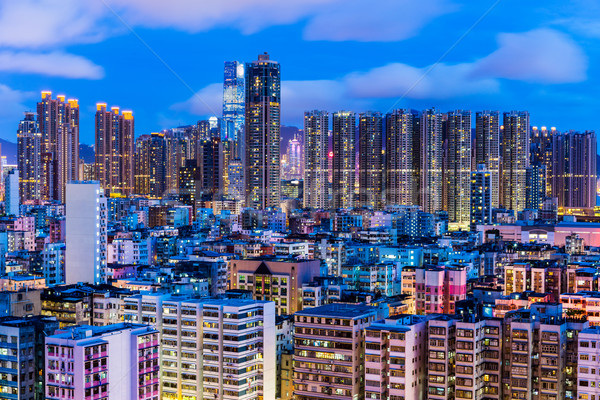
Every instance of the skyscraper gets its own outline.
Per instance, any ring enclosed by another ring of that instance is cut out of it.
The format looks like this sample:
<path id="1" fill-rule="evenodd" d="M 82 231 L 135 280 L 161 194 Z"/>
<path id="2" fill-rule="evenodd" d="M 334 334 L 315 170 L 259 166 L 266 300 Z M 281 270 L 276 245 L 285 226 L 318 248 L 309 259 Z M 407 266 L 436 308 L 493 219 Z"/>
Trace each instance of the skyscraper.
<path id="1" fill-rule="evenodd" d="M 124 111 L 120 113 L 119 107 L 113 107 L 108 111 L 106 103 L 97 103 L 97 111 L 95 117 L 95 175 L 101 186 L 108 193 L 118 193 L 130 196 L 133 192 L 134 136 L 134 119 L 131 111 Z"/>
<path id="2" fill-rule="evenodd" d="M 41 199 L 42 174 L 41 155 L 41 134 L 39 130 L 39 125 L 35 117 L 35 113 L 27 112 L 24 119 L 20 122 L 17 133 L 18 147 L 18 168 L 20 172 L 19 183 L 20 201 L 23 202 L 30 200 L 37 200 Z"/>
<path id="3" fill-rule="evenodd" d="M 354 208 L 354 199 L 356 172 L 355 158 L 356 156 L 355 140 L 356 122 L 356 116 L 354 112 L 348 111 L 340 111 L 333 114 L 333 159 L 332 208 Z"/>
<path id="4" fill-rule="evenodd" d="M 193 143 L 192 139 L 184 129 L 175 128 L 164 131 L 166 151 L 167 156 L 165 160 L 166 161 L 165 170 L 165 189 L 167 193 L 174 194 L 178 194 L 179 182 L 179 175 L 181 168 L 185 166 L 186 160 L 194 158 L 195 152 L 191 149 L 198 144 Z"/>
<path id="5" fill-rule="evenodd" d="M 471 170 L 471 111 L 457 110 L 447 113 L 446 126 L 447 144 L 446 163 L 445 167 L 446 201 L 449 220 L 449 226 L 454 229 L 468 229 L 470 224 Z"/>
<path id="6" fill-rule="evenodd" d="M 537 127 L 532 127 L 531 132 L 531 157 L 530 162 L 533 164 L 543 165 L 545 168 L 546 196 L 551 197 L 556 197 L 552 195 L 552 183 L 554 174 L 553 155 L 553 137 L 558 134 L 559 134 L 554 127 L 548 129 L 543 125 L 539 130 Z"/>
<path id="7" fill-rule="evenodd" d="M 442 210 L 442 202 L 443 180 L 442 173 L 443 164 L 442 127 L 442 114 L 434 109 L 423 110 L 420 121 L 420 189 L 420 204 L 424 212 L 431 213 Z"/>
<path id="8" fill-rule="evenodd" d="M 246 184 L 247 206 L 255 208 L 278 207 L 280 203 L 280 105 L 281 96 L 280 75 L 280 64 L 269 59 L 269 55 L 265 53 L 258 56 L 258 60 L 246 64 L 245 79 L 245 100 L 246 172 Z"/>
<path id="9" fill-rule="evenodd" d="M 471 172 L 471 181 L 470 190 L 471 194 L 470 199 L 470 209 L 471 207 L 470 218 L 471 221 L 470 226 L 471 230 L 475 231 L 477 224 L 490 224 L 492 221 L 492 204 L 491 202 L 492 186 L 491 180 L 492 176 L 491 172 L 487 170 L 485 164 L 479 164 L 476 171 Z"/>
<path id="10" fill-rule="evenodd" d="M 383 203 L 383 121 L 381 113 L 377 112 L 368 112 L 359 114 L 359 203 L 361 207 L 370 207 L 376 210 L 381 210 Z"/>
<path id="11" fill-rule="evenodd" d="M 315 110 L 304 113 L 304 140 L 305 144 L 304 153 L 304 207 L 319 209 L 324 209 L 328 208 L 328 193 L 329 181 L 328 158 L 328 138 L 329 116 L 328 112 Z"/>
<path id="12" fill-rule="evenodd" d="M 386 115 L 386 202 L 390 205 L 409 205 L 418 204 L 418 151 L 418 147 L 414 147 L 415 136 L 419 136 L 419 121 L 418 113 L 405 109 L 400 109 Z"/>
<path id="13" fill-rule="evenodd" d="M 166 189 L 166 182 L 165 178 L 166 172 L 166 162 L 167 154 L 164 133 L 153 133 L 150 135 L 142 135 L 136 140 L 135 161 L 135 193 L 137 194 L 155 197 L 162 197 Z"/>
<path id="14" fill-rule="evenodd" d="M 223 103 L 223 111 L 222 128 L 223 132 L 222 139 L 232 141 L 234 145 L 232 153 L 234 158 L 240 158 L 244 156 L 244 121 L 245 117 L 244 94 L 244 64 L 237 61 L 225 61 L 224 72 Z"/>
<path id="15" fill-rule="evenodd" d="M 41 199 L 65 201 L 65 189 L 66 183 L 78 179 L 79 167 L 79 107 L 77 99 L 70 99 L 66 101 L 64 95 L 59 95 L 56 99 L 52 99 L 52 92 L 43 90 L 41 101 L 37 103 L 37 116 L 41 137 L 41 164 L 42 172 Z"/>
<path id="16" fill-rule="evenodd" d="M 492 206 L 498 208 L 500 204 L 500 137 L 499 111 L 483 111 L 476 113 L 475 165 L 485 164 L 485 168 L 490 172 L 492 189 L 491 198 Z"/>
<path id="17" fill-rule="evenodd" d="M 590 208 L 596 206 L 596 165 L 597 143 L 594 131 L 578 132 L 573 131 L 553 135 L 553 166 L 552 191 L 553 197 L 558 197 L 558 207 L 581 207 Z"/>
<path id="18" fill-rule="evenodd" d="M 502 199 L 501 203 L 504 208 L 518 212 L 523 210 L 526 206 L 526 171 L 529 166 L 530 148 L 530 132 L 529 113 L 526 111 L 512 111 L 504 113 L 503 119 L 502 154 Z"/>
<path id="19" fill-rule="evenodd" d="M 72 284 L 80 282 L 96 283 L 106 283 L 107 247 L 107 202 L 99 183 L 95 181 L 75 182 L 67 184 L 66 192 L 66 259 L 65 266 L 66 284 Z"/>

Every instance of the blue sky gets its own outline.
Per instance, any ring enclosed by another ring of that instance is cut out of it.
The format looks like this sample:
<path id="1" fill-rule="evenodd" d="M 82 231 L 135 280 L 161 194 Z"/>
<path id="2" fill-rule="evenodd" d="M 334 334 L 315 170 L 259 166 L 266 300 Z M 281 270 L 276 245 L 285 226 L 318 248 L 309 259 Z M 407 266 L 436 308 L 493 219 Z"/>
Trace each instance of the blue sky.
<path id="1" fill-rule="evenodd" d="M 80 141 L 93 144 L 93 118 L 96 101 L 134 110 L 137 135 L 192 122 L 220 111 L 223 62 L 227 60 L 253 61 L 264 50 L 282 64 L 282 123 L 300 126 L 304 110 L 318 108 L 333 111 L 340 109 L 389 111 L 391 107 L 455 109 L 529 109 L 533 125 L 555 126 L 560 130 L 597 129 L 600 47 L 600 2 L 589 0 L 560 1 L 474 0 L 229 0 L 210 1 L 188 0 L 0 0 L 0 137 L 16 142 L 16 128 L 24 110 L 34 109 L 41 89 L 79 99 L 81 110 Z M 429 69 L 467 31 L 466 35 L 439 64 Z M 137 35 L 181 78 L 183 83 L 141 42 Z M 488 12 L 478 25 L 472 25 Z"/>

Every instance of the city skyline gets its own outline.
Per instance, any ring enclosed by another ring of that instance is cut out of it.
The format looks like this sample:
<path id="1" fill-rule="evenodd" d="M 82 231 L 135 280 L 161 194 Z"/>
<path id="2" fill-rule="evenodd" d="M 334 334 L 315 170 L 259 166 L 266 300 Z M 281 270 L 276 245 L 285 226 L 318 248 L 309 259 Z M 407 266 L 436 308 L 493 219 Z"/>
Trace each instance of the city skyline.
<path id="1" fill-rule="evenodd" d="M 66 93 L 81 100 L 81 143 L 93 144 L 93 122 L 96 102 L 103 101 L 135 111 L 137 136 L 193 122 L 221 113 L 223 62 L 229 60 L 249 61 L 265 50 L 286 67 L 282 77 L 282 124 L 302 127 L 303 112 L 313 109 L 368 111 L 377 110 L 385 114 L 391 108 L 496 110 L 529 109 L 533 125 L 582 130 L 597 128 L 590 108 L 594 106 L 593 89 L 598 81 L 593 72 L 597 57 L 597 30 L 593 29 L 594 16 L 600 14 L 599 6 L 590 1 L 577 1 L 573 8 L 554 1 L 543 6 L 502 3 L 476 4 L 445 0 L 431 0 L 418 7 L 411 1 L 385 2 L 362 11 L 359 0 L 349 2 L 342 12 L 331 12 L 339 7 L 337 0 L 315 0 L 308 4 L 236 3 L 208 6 L 179 3 L 165 12 L 160 3 L 116 2 L 95 5 L 53 1 L 6 3 L 0 16 L 0 55 L 5 59 L 0 77 L 4 106 L 0 115 L 0 138 L 14 141 L 14 122 L 22 119 L 23 110 L 33 110 L 40 90 Z M 180 55 L 179 48 L 204 48 L 201 64 Z M 436 67 L 424 74 L 470 28 L 474 27 Z M 164 61 L 164 65 L 123 23 L 128 25 Z M 59 30 L 67 20 L 75 26 L 66 33 Z M 393 22 L 389 15 L 394 15 L 407 23 Z M 305 56 L 311 52 L 321 55 L 313 60 Z M 181 76 L 182 83 L 165 65 Z M 472 26 L 484 14 L 483 23 Z M 110 49 L 111 59 L 102 56 Z M 397 102 L 408 91 L 408 96 Z"/>

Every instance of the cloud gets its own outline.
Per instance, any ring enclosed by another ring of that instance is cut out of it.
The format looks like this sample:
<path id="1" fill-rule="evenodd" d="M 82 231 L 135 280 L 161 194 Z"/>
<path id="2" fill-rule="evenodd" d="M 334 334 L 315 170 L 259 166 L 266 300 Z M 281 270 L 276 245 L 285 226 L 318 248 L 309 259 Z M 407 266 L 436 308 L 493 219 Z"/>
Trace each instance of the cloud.
<path id="1" fill-rule="evenodd" d="M 352 0 L 323 7 L 314 17 L 309 20 L 304 32 L 304 38 L 308 40 L 319 40 L 342 41 L 352 40 L 361 41 L 382 41 L 386 42 L 404 40 L 413 36 L 436 17 L 455 11 L 457 7 L 447 0 L 422 0 L 418 2 L 411 0 L 380 0 L 368 3 L 363 0 Z"/>
<path id="2" fill-rule="evenodd" d="M 219 27 L 233 27 L 245 34 L 251 34 L 270 26 L 290 24 L 305 20 L 307 24 L 303 34 L 307 40 L 322 40 L 343 41 L 347 40 L 368 41 L 398 41 L 411 37 L 432 20 L 441 15 L 454 11 L 456 7 L 448 0 L 422 0 L 418 3 L 413 0 L 380 0 L 370 3 L 365 0 L 226 0 L 209 2 L 193 0 L 182 0 L 171 2 L 160 0 L 110 0 L 111 6 L 124 14 L 126 20 L 135 25 L 157 27 L 173 28 L 195 33 Z"/>
<path id="3" fill-rule="evenodd" d="M 100 1 L 62 0 L 1 0 L 0 5 L 0 46 L 16 48 L 44 48 L 60 46 L 66 44 L 95 42 L 101 40 L 106 34 L 107 25 L 97 23 L 107 11 Z"/>
<path id="4" fill-rule="evenodd" d="M 527 32 L 521 33 L 502 33 L 498 35 L 499 49 L 477 62 L 473 71 L 473 77 L 502 78 L 530 82 L 551 84 L 580 82 L 585 80 L 588 62 L 586 55 L 573 39 L 563 33 L 550 29 L 538 29 Z"/>
<path id="5" fill-rule="evenodd" d="M 171 110 L 188 112 L 193 115 L 220 115 L 221 113 L 223 97 L 223 85 L 220 83 L 213 83 L 203 88 L 187 100 L 173 105 L 171 106 Z"/>
<path id="6" fill-rule="evenodd" d="M 0 71 L 19 73 L 39 74 L 43 75 L 68 78 L 87 79 L 100 79 L 104 77 L 104 69 L 83 57 L 57 51 L 46 53 L 12 52 L 14 51 L 0 51 Z"/>
<path id="7" fill-rule="evenodd" d="M 24 101 L 34 97 L 36 93 L 30 92 L 26 92 L 13 89 L 4 84 L 0 84 L 0 116 L 11 117 L 10 121 L 18 120 L 23 114 L 23 110 L 29 109 L 24 105 Z"/>
<path id="8" fill-rule="evenodd" d="M 452 97 L 496 92 L 499 87 L 498 82 L 490 78 L 472 79 L 470 75 L 472 68 L 471 64 L 457 64 L 453 65 L 439 64 L 434 67 L 418 68 L 400 63 L 393 63 L 385 66 L 372 69 L 364 73 L 351 73 L 345 79 L 350 96 L 362 98 L 387 98 L 404 96 L 413 99 L 444 99 Z"/>
<path id="9" fill-rule="evenodd" d="M 338 0 L 228 0 L 213 1 L 183 0 L 166 2 L 162 0 L 108 0 L 112 8 L 123 13 L 126 20 L 136 25 L 173 28 L 190 32 L 199 32 L 218 27 L 235 27 L 247 35 L 269 26 L 294 23 L 307 16 L 316 12 L 324 5 L 342 1 Z"/>
<path id="10" fill-rule="evenodd" d="M 457 7 L 449 0 L 421 0 L 418 4 L 413 0 L 382 0 L 372 3 L 361 0 L 225 0 L 216 1 L 180 0 L 173 1 L 155 0 L 0 0 L 0 46 L 21 49 L 37 49 L 58 48 L 73 44 L 98 42 L 126 29 L 119 20 L 121 18 L 133 27 L 169 28 L 194 33 L 225 27 L 237 29 L 244 34 L 251 34 L 271 26 L 291 24 L 306 21 L 304 36 L 310 40 L 398 41 L 414 36 L 419 30 L 438 16 L 455 11 Z"/>

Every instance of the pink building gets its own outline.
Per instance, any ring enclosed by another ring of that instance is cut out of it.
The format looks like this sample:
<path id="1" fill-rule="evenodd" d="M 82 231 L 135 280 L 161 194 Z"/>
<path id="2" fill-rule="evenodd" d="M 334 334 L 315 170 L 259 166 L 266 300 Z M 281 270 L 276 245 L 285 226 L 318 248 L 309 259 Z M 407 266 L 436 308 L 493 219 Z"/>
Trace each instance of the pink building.
<path id="1" fill-rule="evenodd" d="M 415 268 L 415 292 L 416 314 L 423 314 L 441 313 L 450 314 L 454 314 L 455 310 L 455 302 L 466 299 L 467 289 L 467 276 L 466 269 L 462 267 L 441 267 L 427 267 Z"/>
<path id="2" fill-rule="evenodd" d="M 23 216 L 16 218 L 16 219 L 14 223 L 14 230 L 16 231 L 20 231 L 35 232 L 35 217 L 31 216 Z"/>
<path id="3" fill-rule="evenodd" d="M 574 222 L 562 222 L 554 225 L 529 225 L 513 224 L 491 225 L 477 225 L 477 231 L 483 233 L 486 238 L 486 232 L 496 230 L 502 240 L 529 243 L 533 242 L 544 243 L 560 247 L 565 246 L 567 236 L 578 235 L 583 241 L 586 246 L 600 246 L 600 223 Z M 493 240 L 495 236 L 490 236 L 488 232 L 488 240 Z"/>
<path id="4" fill-rule="evenodd" d="M 46 399 L 108 400 L 121 399 L 159 400 L 159 350 L 158 331 L 146 325 L 121 323 L 102 327 L 82 326 L 71 327 L 46 338 L 46 389 Z"/>

